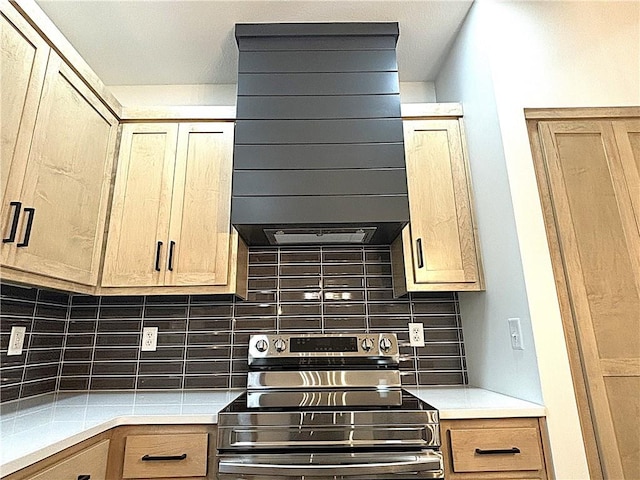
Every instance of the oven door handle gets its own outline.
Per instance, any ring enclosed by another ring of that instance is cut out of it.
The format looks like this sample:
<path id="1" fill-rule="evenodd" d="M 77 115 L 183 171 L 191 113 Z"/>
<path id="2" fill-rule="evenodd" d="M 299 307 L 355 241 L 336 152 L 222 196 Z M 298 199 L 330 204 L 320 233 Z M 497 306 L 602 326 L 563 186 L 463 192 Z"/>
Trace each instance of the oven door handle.
<path id="1" fill-rule="evenodd" d="M 225 474 L 264 475 L 288 477 L 289 476 L 319 477 L 334 476 L 354 476 L 391 474 L 407 472 L 433 472 L 433 478 L 440 478 L 443 473 L 443 464 L 442 455 L 439 451 L 426 450 L 421 452 L 392 454 L 378 453 L 370 453 L 370 458 L 355 458 L 350 454 L 333 453 L 313 454 L 305 455 L 301 458 L 294 454 L 271 455 L 249 454 L 222 455 L 219 462 L 218 471 Z M 383 462 L 379 457 L 388 457 Z"/>

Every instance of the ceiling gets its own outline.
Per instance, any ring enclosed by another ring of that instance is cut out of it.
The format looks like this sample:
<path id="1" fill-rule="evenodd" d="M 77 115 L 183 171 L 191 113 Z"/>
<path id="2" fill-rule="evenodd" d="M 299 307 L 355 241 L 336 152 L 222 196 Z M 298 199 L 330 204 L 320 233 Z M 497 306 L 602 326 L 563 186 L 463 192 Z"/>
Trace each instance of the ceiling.
<path id="1" fill-rule="evenodd" d="M 399 22 L 398 61 L 401 82 L 418 82 L 433 81 L 471 5 L 473 0 L 359 0 L 353 1 L 319 0 L 305 1 L 293 0 L 36 0 L 39 5 L 89 64 L 106 85 L 157 85 L 236 84 L 237 52 L 234 36 L 234 23 L 386 21 Z"/>

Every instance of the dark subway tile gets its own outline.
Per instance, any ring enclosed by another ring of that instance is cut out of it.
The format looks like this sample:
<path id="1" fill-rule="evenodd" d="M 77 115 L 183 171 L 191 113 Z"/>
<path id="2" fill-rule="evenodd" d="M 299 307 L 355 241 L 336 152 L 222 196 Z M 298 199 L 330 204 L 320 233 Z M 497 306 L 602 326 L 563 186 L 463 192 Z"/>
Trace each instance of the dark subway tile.
<path id="1" fill-rule="evenodd" d="M 383 289 L 379 290 L 367 290 L 367 297 L 368 301 L 373 302 L 379 302 L 383 301 L 386 302 L 395 300 L 392 289 Z"/>
<path id="2" fill-rule="evenodd" d="M 191 375 L 192 374 L 230 374 L 231 365 L 228 359 L 216 361 L 215 360 L 203 361 L 188 361 L 186 364 L 186 373 Z"/>
<path id="3" fill-rule="evenodd" d="M 221 360 L 230 358 L 231 348 L 227 346 L 210 346 L 206 347 L 187 347 L 187 359 L 191 360 L 196 359 L 219 359 Z"/>
<path id="4" fill-rule="evenodd" d="M 325 303 L 323 307 L 323 311 L 325 316 L 329 315 L 333 316 L 352 315 L 366 315 L 366 309 L 364 303 L 333 303 L 329 304 Z"/>
<path id="5" fill-rule="evenodd" d="M 276 277 L 278 273 L 278 269 L 277 265 L 249 265 L 248 274 L 250 278 L 275 277 Z"/>
<path id="6" fill-rule="evenodd" d="M 231 330 L 232 326 L 232 318 L 222 318 L 214 319 L 216 318 L 206 319 L 189 319 L 189 332 L 198 331 L 207 331 L 211 332 L 216 331 L 226 331 Z"/>
<path id="7" fill-rule="evenodd" d="M 49 378 L 56 378 L 58 374 L 58 364 L 50 364 L 46 365 L 28 366 L 25 368 L 24 381 L 28 381 L 44 379 Z"/>
<path id="8" fill-rule="evenodd" d="M 160 347 L 179 346 L 185 345 L 186 333 L 166 333 L 159 330 L 157 341 L 157 345 Z"/>
<path id="9" fill-rule="evenodd" d="M 184 347 L 161 347 L 154 351 L 140 351 L 140 360 L 179 360 L 181 361 L 184 357 Z"/>
<path id="10" fill-rule="evenodd" d="M 321 268 L 320 264 L 292 264 L 290 265 L 280 265 L 279 270 L 280 276 L 285 277 L 292 277 L 311 276 L 318 277 L 321 273 Z"/>
<path id="11" fill-rule="evenodd" d="M 139 345 L 141 342 L 141 334 L 99 334 L 96 339 L 96 345 L 101 347 L 112 346 L 116 347 L 135 346 Z"/>
<path id="12" fill-rule="evenodd" d="M 74 319 L 96 319 L 98 315 L 98 306 L 77 306 L 79 307 L 72 306 L 70 309 L 70 313 L 69 318 L 73 320 Z"/>
<path id="13" fill-rule="evenodd" d="M 159 334 L 163 332 L 182 332 L 186 331 L 187 327 L 187 319 L 143 319 L 143 327 L 158 327 L 159 331 Z"/>
<path id="14" fill-rule="evenodd" d="M 326 302 L 359 302 L 364 301 L 364 290 L 351 290 L 343 291 L 338 289 L 334 289 L 330 291 L 323 291 L 323 297 Z"/>
<path id="15" fill-rule="evenodd" d="M 100 303 L 104 306 L 107 305 L 138 305 L 142 306 L 144 302 L 144 296 L 136 296 L 127 295 L 123 296 L 103 296 Z"/>
<path id="16" fill-rule="evenodd" d="M 92 347 L 94 344 L 95 336 L 90 334 L 88 335 L 81 335 L 83 334 L 77 335 L 73 334 L 66 337 L 66 347 Z"/>
<path id="17" fill-rule="evenodd" d="M 189 312 L 189 318 L 200 317 L 231 317 L 233 310 L 233 305 L 229 304 L 230 305 L 222 304 L 223 305 L 215 304 L 209 305 L 191 305 Z"/>
<path id="18" fill-rule="evenodd" d="M 86 362 L 82 363 L 64 363 L 62 369 L 61 376 L 88 376 L 91 371 L 91 363 Z"/>
<path id="19" fill-rule="evenodd" d="M 314 333 L 313 330 L 319 330 L 321 327 L 321 317 L 310 317 L 297 316 L 293 317 L 281 317 L 279 320 L 279 328 L 282 330 L 299 330 L 306 331 L 309 333 Z"/>
<path id="20" fill-rule="evenodd" d="M 281 251 L 280 256 L 280 265 L 295 264 L 320 263 L 321 259 L 320 250 L 314 251 Z"/>
<path id="21" fill-rule="evenodd" d="M 229 388 L 229 375 L 207 375 L 205 376 L 187 376 L 184 380 L 184 389 L 196 389 L 219 388 Z"/>
<path id="22" fill-rule="evenodd" d="M 3 367 L 0 371 L 0 383 L 2 386 L 2 388 L 6 388 L 7 385 L 20 384 L 23 380 L 23 375 L 25 370 L 23 366 L 20 366 L 11 368 L 7 368 Z"/>
<path id="23" fill-rule="evenodd" d="M 41 319 L 38 318 L 33 320 L 33 331 L 39 333 L 57 333 L 64 334 L 66 322 L 61 320 L 57 320 Z"/>
<path id="24" fill-rule="evenodd" d="M 99 320 L 97 329 L 99 333 L 111 332 L 126 333 L 124 332 L 134 333 L 142 332 L 141 331 L 142 320 L 127 320 L 122 319 L 118 320 Z"/>
<path id="25" fill-rule="evenodd" d="M 432 372 L 422 371 L 417 373 L 419 385 L 458 385 L 464 383 L 464 378 L 462 372 Z"/>
<path id="26" fill-rule="evenodd" d="M 460 357 L 418 357 L 418 370 L 423 371 L 431 371 L 435 370 L 440 371 L 460 371 L 463 369 L 461 359 Z"/>
<path id="27" fill-rule="evenodd" d="M 130 390 L 135 388 L 135 377 L 92 377 L 90 381 L 90 390 Z"/>
<path id="28" fill-rule="evenodd" d="M 432 329 L 425 329 L 425 343 L 436 342 L 452 342 L 459 343 L 459 329 Z"/>
<path id="29" fill-rule="evenodd" d="M 124 360 L 134 360 L 138 358 L 138 348 L 115 348 L 104 347 L 95 349 L 94 360 L 97 361 Z M 145 353 L 150 353 L 148 352 L 142 352 Z"/>
<path id="30" fill-rule="evenodd" d="M 91 361 L 93 354 L 93 349 L 89 348 L 67 348 L 64 350 L 63 359 L 65 361 Z"/>
<path id="31" fill-rule="evenodd" d="M 196 345 L 231 345 L 231 332 L 215 332 L 213 333 L 189 333 L 187 341 L 189 346 Z"/>
<path id="32" fill-rule="evenodd" d="M 364 288 L 364 277 L 352 277 L 340 276 L 338 277 L 334 277 L 324 278 L 322 283 L 325 289 L 328 288 Z"/>
<path id="33" fill-rule="evenodd" d="M 258 317 L 271 316 L 276 315 L 276 304 L 237 304 L 235 307 L 235 317 L 247 317 L 251 316 Z"/>
<path id="34" fill-rule="evenodd" d="M 138 318 L 142 318 L 142 306 L 104 306 L 104 303 L 99 312 L 99 318 L 104 319 L 115 319 Z"/>
<path id="35" fill-rule="evenodd" d="M 363 259 L 363 254 L 362 250 L 356 250 L 352 251 L 324 251 L 322 255 L 323 263 L 362 263 Z"/>
<path id="36" fill-rule="evenodd" d="M 137 364 L 136 362 L 130 362 L 111 361 L 107 362 L 94 362 L 92 368 L 92 375 L 96 376 L 119 375 L 128 375 L 132 376 L 136 374 Z"/>
<path id="37" fill-rule="evenodd" d="M 80 377 L 61 377 L 59 384 L 59 389 L 62 391 L 66 391 L 79 390 L 83 391 L 89 389 L 89 382 L 90 378 L 87 376 Z"/>
<path id="38" fill-rule="evenodd" d="M 11 385 L 13 386 L 8 386 L 0 388 L 0 402 L 7 402 L 18 399 L 20 395 L 20 385 Z"/>
<path id="39" fill-rule="evenodd" d="M 379 276 L 381 277 L 367 277 L 366 284 L 367 288 L 392 288 L 392 277 L 385 277 Z"/>
<path id="40" fill-rule="evenodd" d="M 11 285 L 6 284 L 2 283 L 4 284 L 0 284 L 0 292 L 2 296 L 15 299 L 24 300 L 35 301 L 38 293 L 38 289 L 34 288 Z"/>
<path id="41" fill-rule="evenodd" d="M 38 296 L 38 302 L 42 302 L 55 304 L 65 306 L 69 304 L 70 295 L 66 293 L 54 291 L 44 290 L 40 290 Z"/>
<path id="42" fill-rule="evenodd" d="M 35 303 L 27 301 L 18 301 L 6 298 L 2 298 L 0 301 L 0 310 L 3 316 L 29 317 L 33 316 L 35 309 Z"/>
<path id="43" fill-rule="evenodd" d="M 278 255 L 277 251 L 249 251 L 249 265 L 268 264 L 278 264 Z"/>
<path id="44" fill-rule="evenodd" d="M 56 378 L 51 379 L 39 380 L 33 382 L 25 383 L 22 386 L 21 392 L 20 396 L 23 398 L 42 394 L 47 393 L 54 392 L 56 387 Z"/>
<path id="45" fill-rule="evenodd" d="M 401 384 L 404 386 L 408 386 L 417 385 L 417 382 L 416 373 L 412 371 L 410 372 L 406 371 L 408 372 L 401 372 Z"/>
<path id="46" fill-rule="evenodd" d="M 5 334 L 10 334 L 12 326 L 18 326 L 25 327 L 27 335 L 30 333 L 32 326 L 32 319 L 28 318 L 14 317 L 5 316 L 4 313 L 0 318 L 0 333 Z"/>
<path id="47" fill-rule="evenodd" d="M 147 318 L 187 318 L 188 307 L 186 305 L 182 306 L 157 305 L 155 306 L 145 306 L 144 317 Z"/>
<path id="48" fill-rule="evenodd" d="M 154 296 L 146 296 L 146 305 L 164 304 L 177 305 L 185 304 L 186 305 L 189 301 L 189 295 L 156 295 Z"/>
<path id="49" fill-rule="evenodd" d="M 273 290 L 277 289 L 278 283 L 278 278 L 250 278 L 248 281 L 248 291 L 263 290 Z"/>
<path id="50" fill-rule="evenodd" d="M 137 389 L 181 389 L 183 380 L 182 376 L 140 376 L 137 380 Z"/>
<path id="51" fill-rule="evenodd" d="M 446 314 L 456 314 L 456 306 L 455 302 L 423 302 L 413 301 L 413 310 L 414 314 L 435 314 L 439 315 Z"/>
<path id="52" fill-rule="evenodd" d="M 89 295 L 73 295 L 71 299 L 71 306 L 80 305 L 98 305 L 100 301 L 100 297 L 93 296 Z"/>
<path id="53" fill-rule="evenodd" d="M 357 329 L 364 330 L 366 327 L 366 317 L 356 316 L 352 317 L 324 317 L 324 324 L 326 329 Z"/>
<path id="54" fill-rule="evenodd" d="M 245 375 L 232 375 L 231 378 L 231 388 L 246 388 L 247 384 L 247 376 Z"/>
<path id="55" fill-rule="evenodd" d="M 377 250 L 365 251 L 365 262 L 370 263 L 390 263 L 391 259 L 390 252 L 387 248 L 387 250 Z"/>
<path id="56" fill-rule="evenodd" d="M 414 315 L 414 322 L 423 323 L 426 328 L 457 328 L 459 323 L 457 317 L 454 315 Z"/>
<path id="57" fill-rule="evenodd" d="M 366 275 L 371 276 L 376 276 L 391 275 L 392 273 L 390 264 L 366 264 L 365 269 Z"/>
<path id="58" fill-rule="evenodd" d="M 392 303 L 373 303 L 369 304 L 369 315 L 394 315 L 410 314 L 410 308 L 408 303 Z"/>
<path id="59" fill-rule="evenodd" d="M 48 334 L 42 334 L 32 333 L 30 338 L 29 349 L 36 348 L 61 348 L 63 344 L 64 339 L 64 335 Z"/>
<path id="60" fill-rule="evenodd" d="M 171 375 L 182 374 L 183 370 L 183 362 L 167 361 L 158 361 L 154 362 L 144 361 L 139 363 L 139 375 Z"/>
<path id="61" fill-rule="evenodd" d="M 379 330 L 387 330 L 392 329 L 397 333 L 398 330 L 408 328 L 408 323 L 411 323 L 411 319 L 408 315 L 406 316 L 373 316 L 369 317 L 369 326 L 372 331 Z"/>
<path id="62" fill-rule="evenodd" d="M 321 294 L 320 290 L 312 291 L 314 290 L 286 290 L 280 292 L 280 301 L 283 302 L 319 302 L 321 298 Z"/>
<path id="63" fill-rule="evenodd" d="M 275 303 L 277 300 L 277 293 L 269 291 L 250 291 L 247 295 L 246 302 L 266 303 Z"/>
<path id="64" fill-rule="evenodd" d="M 190 304 L 208 303 L 217 303 L 222 304 L 227 303 L 231 303 L 235 300 L 235 295 L 229 294 L 204 294 L 200 295 L 192 295 L 190 298 Z"/>
<path id="65" fill-rule="evenodd" d="M 280 288 L 282 294 L 285 290 L 316 289 L 320 289 L 320 278 L 316 276 L 310 277 L 286 277 L 280 279 Z"/>
<path id="66" fill-rule="evenodd" d="M 349 275 L 360 275 L 364 274 L 364 268 L 362 264 L 325 264 L 322 268 L 322 273 L 326 276 Z"/>
<path id="67" fill-rule="evenodd" d="M 316 316 L 321 314 L 321 305 L 318 303 L 313 304 L 307 303 L 302 304 L 281 304 L 281 310 L 280 315 L 285 316 L 293 316 L 291 315 L 300 316 Z"/>

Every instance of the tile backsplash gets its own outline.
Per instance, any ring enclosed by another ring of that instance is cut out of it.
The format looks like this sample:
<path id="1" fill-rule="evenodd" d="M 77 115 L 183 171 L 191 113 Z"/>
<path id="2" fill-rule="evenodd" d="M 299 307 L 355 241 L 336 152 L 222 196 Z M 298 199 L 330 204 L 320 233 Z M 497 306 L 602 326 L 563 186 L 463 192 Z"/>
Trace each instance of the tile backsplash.
<path id="1" fill-rule="evenodd" d="M 400 340 L 402 382 L 406 385 L 467 384 L 466 367 L 457 295 L 449 292 L 417 295 L 393 299 L 389 247 L 355 247 L 251 248 L 249 263 L 249 295 L 246 301 L 218 295 L 142 296 L 73 296 L 42 290 L 3 285 L 0 337 L 0 369 L 2 377 L 2 401 L 57 390 L 244 388 L 246 382 L 248 337 L 253 333 L 350 331 L 355 332 L 396 332 Z M 22 356 L 6 357 L 9 332 L 12 325 L 27 325 L 27 348 Z M 154 352 L 140 352 L 142 327 L 158 326 L 158 349 Z M 426 347 L 409 347 L 407 324 L 412 321 L 424 323 Z"/>

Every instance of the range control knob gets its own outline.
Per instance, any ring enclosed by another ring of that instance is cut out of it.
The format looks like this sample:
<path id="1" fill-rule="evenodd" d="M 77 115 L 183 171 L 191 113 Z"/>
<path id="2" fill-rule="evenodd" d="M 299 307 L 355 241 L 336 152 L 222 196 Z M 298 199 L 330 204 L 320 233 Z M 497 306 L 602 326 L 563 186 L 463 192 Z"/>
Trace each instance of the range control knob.
<path id="1" fill-rule="evenodd" d="M 284 340 L 280 339 L 276 339 L 274 343 L 275 350 L 280 353 L 281 352 L 283 352 L 286 348 L 286 343 Z"/>
<path id="2" fill-rule="evenodd" d="M 267 351 L 268 347 L 268 343 L 267 341 L 263 339 L 259 339 L 256 343 L 255 346 L 258 352 L 263 352 Z"/>
<path id="3" fill-rule="evenodd" d="M 391 349 L 392 345 L 392 341 L 388 338 L 384 337 L 380 340 L 380 347 L 383 352 L 387 352 Z"/>
<path id="4" fill-rule="evenodd" d="M 369 338 L 364 338 L 362 341 L 361 346 L 363 350 L 367 352 L 372 350 L 374 346 L 374 342 L 373 339 Z"/>

